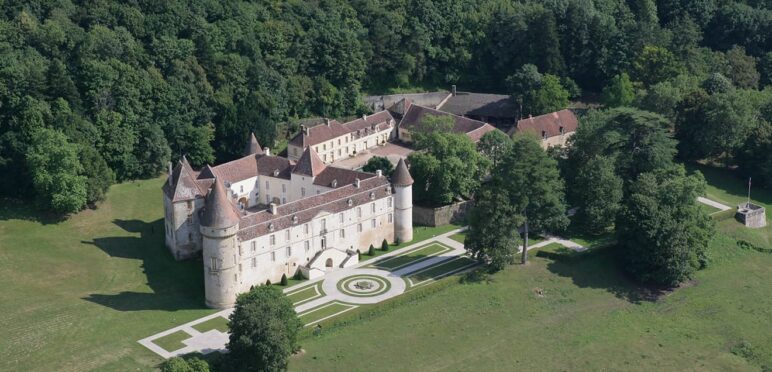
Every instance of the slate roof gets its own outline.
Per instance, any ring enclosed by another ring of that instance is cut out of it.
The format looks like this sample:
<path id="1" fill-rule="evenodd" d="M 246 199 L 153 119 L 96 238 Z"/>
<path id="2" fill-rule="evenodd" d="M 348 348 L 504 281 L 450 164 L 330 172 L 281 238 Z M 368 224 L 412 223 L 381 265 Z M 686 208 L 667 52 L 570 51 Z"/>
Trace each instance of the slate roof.
<path id="1" fill-rule="evenodd" d="M 344 135 L 362 130 L 369 131 L 375 126 L 375 131 L 381 131 L 391 126 L 390 121 L 394 119 L 389 112 L 385 110 L 371 115 L 353 120 L 342 124 L 336 120 L 331 120 L 327 123 L 323 123 L 307 128 L 307 133 L 302 130 L 289 141 L 290 144 L 303 148 L 325 142 Z"/>
<path id="2" fill-rule="evenodd" d="M 453 118 L 454 124 L 452 131 L 456 133 L 463 133 L 468 135 L 475 142 L 479 141 L 483 134 L 497 129 L 489 124 L 476 120 L 456 115 L 442 111 L 414 104 L 410 104 L 406 112 L 399 125 L 402 128 L 413 130 L 420 125 L 423 119 L 426 115 L 443 116 L 449 116 Z"/>
<path id="3" fill-rule="evenodd" d="M 263 151 L 256 138 L 254 134 L 255 133 L 251 133 L 244 152 L 244 155 L 262 154 L 264 152 Z"/>
<path id="4" fill-rule="evenodd" d="M 163 188 L 164 193 L 174 202 L 194 199 L 198 196 L 202 196 L 202 191 L 196 181 L 197 175 L 195 171 L 190 166 L 186 159 L 183 157 L 177 164 L 173 170 L 171 175 L 172 183 L 165 182 Z"/>
<path id="5" fill-rule="evenodd" d="M 315 177 L 323 171 L 326 167 L 323 161 L 319 157 L 317 153 L 310 147 L 305 148 L 304 152 L 298 160 L 297 164 L 293 170 L 293 173 L 307 175 L 313 177 Z"/>
<path id="6" fill-rule="evenodd" d="M 514 128 L 510 131 L 510 135 L 520 131 L 529 131 L 539 136 L 544 132 L 548 138 L 561 135 L 560 128 L 563 127 L 563 134 L 575 132 L 578 126 L 578 120 L 574 113 L 568 109 L 542 115 L 519 120 Z"/>
<path id="7" fill-rule="evenodd" d="M 219 228 L 224 228 L 234 226 L 239 223 L 241 219 L 233 204 L 228 198 L 225 188 L 221 180 L 215 178 L 213 187 L 206 197 L 205 205 L 201 213 L 200 224 L 203 226 Z"/>
<path id="8" fill-rule="evenodd" d="M 347 169 L 328 166 L 322 172 L 318 174 L 314 180 L 313 184 L 320 186 L 335 188 L 354 183 L 355 179 L 365 180 L 375 176 L 374 174 L 356 171 Z M 337 186 L 332 186 L 334 180 L 336 185 Z"/>
<path id="9" fill-rule="evenodd" d="M 509 95 L 491 94 L 464 92 L 459 92 L 454 96 L 450 96 L 442 105 L 437 108 L 443 111 L 462 116 L 481 116 L 503 118 L 515 118 L 517 108 Z"/>
<path id="10" fill-rule="evenodd" d="M 400 159 L 391 177 L 391 182 L 396 186 L 406 186 L 413 185 L 414 181 L 409 172 L 404 159 L 400 158 Z"/>

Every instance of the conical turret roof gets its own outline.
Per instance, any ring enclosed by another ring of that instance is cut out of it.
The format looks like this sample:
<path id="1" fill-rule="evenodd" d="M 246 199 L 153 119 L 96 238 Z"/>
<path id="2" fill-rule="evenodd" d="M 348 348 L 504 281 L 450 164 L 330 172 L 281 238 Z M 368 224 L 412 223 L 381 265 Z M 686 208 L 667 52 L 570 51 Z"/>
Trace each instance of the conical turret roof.
<path id="1" fill-rule="evenodd" d="M 326 167 L 324 163 L 319 157 L 317 153 L 310 147 L 307 147 L 298 161 L 292 173 L 302 174 L 314 177 L 323 171 Z"/>
<path id="2" fill-rule="evenodd" d="M 217 228 L 224 228 L 231 227 L 239 223 L 240 217 L 227 197 L 225 187 L 219 179 L 215 178 L 214 184 L 211 190 L 207 195 L 205 202 L 204 210 L 200 222 L 202 226 Z"/>
<path id="3" fill-rule="evenodd" d="M 244 155 L 249 155 L 260 154 L 264 153 L 256 138 L 254 134 L 255 133 L 251 133 L 244 152 Z"/>
<path id="4" fill-rule="evenodd" d="M 398 163 L 392 175 L 391 180 L 393 185 L 398 186 L 406 186 L 413 185 L 414 181 L 409 172 L 404 159 L 401 158 Z"/>

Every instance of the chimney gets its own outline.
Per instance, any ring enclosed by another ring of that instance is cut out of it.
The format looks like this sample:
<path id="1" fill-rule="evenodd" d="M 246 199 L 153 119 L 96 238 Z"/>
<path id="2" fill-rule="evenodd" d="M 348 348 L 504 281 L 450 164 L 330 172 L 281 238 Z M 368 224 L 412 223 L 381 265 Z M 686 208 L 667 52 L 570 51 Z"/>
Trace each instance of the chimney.
<path id="1" fill-rule="evenodd" d="M 452 96 L 456 96 L 457 92 L 456 85 L 452 85 L 451 88 L 451 92 Z"/>
<path id="2" fill-rule="evenodd" d="M 169 186 L 174 186 L 172 185 L 173 179 L 172 181 L 173 174 L 173 170 L 172 163 L 170 160 L 168 163 L 168 182 Z"/>
<path id="3" fill-rule="evenodd" d="M 305 135 L 308 135 L 308 128 L 304 125 L 300 125 L 301 132 Z"/>
<path id="4" fill-rule="evenodd" d="M 378 169 L 377 171 L 376 169 L 376 176 L 380 178 L 381 176 L 382 178 L 382 170 Z"/>
<path id="5" fill-rule="evenodd" d="M 354 182 L 354 186 L 357 188 L 360 188 L 360 182 L 361 182 L 359 178 L 356 178 Z"/>
<path id="6" fill-rule="evenodd" d="M 366 114 L 363 114 L 362 119 L 366 121 L 368 117 Z"/>
<path id="7" fill-rule="evenodd" d="M 323 119 L 325 120 L 325 125 L 329 127 L 331 122 L 332 121 L 328 118 Z"/>
<path id="8" fill-rule="evenodd" d="M 277 205 L 274 203 L 270 203 L 269 207 L 272 215 L 276 215 L 278 213 L 277 210 Z"/>
<path id="9" fill-rule="evenodd" d="M 266 156 L 270 156 L 271 155 L 270 152 L 270 148 L 266 147 L 264 148 L 263 149 L 264 153 Z"/>

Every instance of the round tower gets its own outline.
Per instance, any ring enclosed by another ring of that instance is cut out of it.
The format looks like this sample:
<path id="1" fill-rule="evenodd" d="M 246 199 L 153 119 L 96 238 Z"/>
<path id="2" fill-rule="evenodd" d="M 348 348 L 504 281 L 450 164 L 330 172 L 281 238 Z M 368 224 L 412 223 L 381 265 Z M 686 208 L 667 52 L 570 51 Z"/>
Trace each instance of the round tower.
<path id="1" fill-rule="evenodd" d="M 392 176 L 392 182 L 395 192 L 394 196 L 395 234 L 395 239 L 401 243 L 411 241 L 413 237 L 412 210 L 412 185 L 414 181 L 411 176 L 403 159 L 400 159 Z"/>
<path id="2" fill-rule="evenodd" d="M 234 305 L 239 292 L 238 249 L 237 233 L 239 229 L 240 218 L 233 205 L 228 199 L 224 186 L 219 179 L 215 179 L 214 185 L 206 198 L 200 221 L 200 228 L 202 239 L 204 267 L 205 295 L 207 306 L 215 308 L 227 308 Z"/>

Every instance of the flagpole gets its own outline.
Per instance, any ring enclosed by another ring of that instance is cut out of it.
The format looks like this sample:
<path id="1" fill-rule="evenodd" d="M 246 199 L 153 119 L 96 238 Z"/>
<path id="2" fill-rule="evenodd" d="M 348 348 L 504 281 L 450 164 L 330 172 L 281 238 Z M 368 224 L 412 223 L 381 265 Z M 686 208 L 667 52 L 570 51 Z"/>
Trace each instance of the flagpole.
<path id="1" fill-rule="evenodd" d="M 746 208 L 750 208 L 750 200 L 751 182 L 751 177 L 749 177 L 748 188 L 748 200 L 746 206 Z"/>

